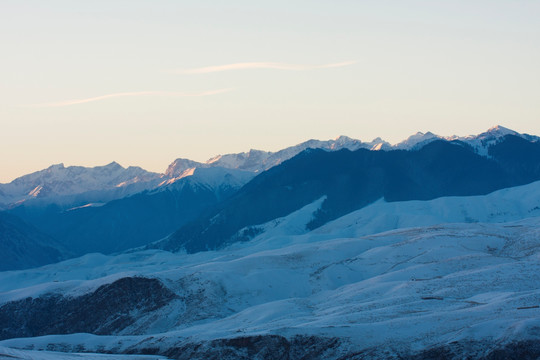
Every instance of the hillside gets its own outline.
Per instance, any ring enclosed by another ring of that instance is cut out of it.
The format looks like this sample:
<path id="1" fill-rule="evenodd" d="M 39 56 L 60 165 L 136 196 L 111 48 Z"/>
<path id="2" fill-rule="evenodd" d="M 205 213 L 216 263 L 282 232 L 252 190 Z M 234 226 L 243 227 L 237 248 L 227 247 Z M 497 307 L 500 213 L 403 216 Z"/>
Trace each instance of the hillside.
<path id="1" fill-rule="evenodd" d="M 416 151 L 372 151 L 361 149 L 353 152 L 346 150 L 331 152 L 320 150 L 308 150 L 256 177 L 231 198 L 219 204 L 205 216 L 185 225 L 167 239 L 150 246 L 175 251 L 183 249 L 194 252 L 217 248 L 241 239 L 233 236 L 241 229 L 252 227 L 289 214 L 325 195 L 324 201 L 307 228 L 314 229 L 350 212 L 366 206 L 381 198 L 389 202 L 409 200 L 428 200 L 444 196 L 460 196 L 483 195 L 499 189 L 525 184 L 540 179 L 540 169 L 536 164 L 540 163 L 540 143 L 528 141 L 516 136 L 508 135 L 491 147 L 492 157 L 479 156 L 470 145 L 461 142 L 433 141 Z M 513 154 L 511 158 L 501 154 Z"/>

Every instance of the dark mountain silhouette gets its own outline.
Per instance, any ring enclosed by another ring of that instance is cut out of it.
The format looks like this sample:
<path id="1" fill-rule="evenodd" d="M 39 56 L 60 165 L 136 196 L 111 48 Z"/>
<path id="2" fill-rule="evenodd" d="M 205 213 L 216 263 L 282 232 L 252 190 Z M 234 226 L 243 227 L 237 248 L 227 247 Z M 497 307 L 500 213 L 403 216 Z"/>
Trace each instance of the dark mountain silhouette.
<path id="1" fill-rule="evenodd" d="M 81 255 L 92 252 L 112 253 L 142 246 L 165 237 L 187 222 L 195 219 L 205 210 L 237 191 L 239 187 L 224 180 L 219 186 L 212 186 L 199 182 L 191 177 L 186 177 L 158 191 L 147 191 L 128 197 L 110 202 L 100 207 L 84 207 L 66 211 L 54 205 L 43 208 L 20 206 L 11 210 L 11 212 L 25 219 L 45 233 L 55 238 L 76 255 Z"/>
<path id="2" fill-rule="evenodd" d="M 427 200 L 443 196 L 462 196 L 486 194 L 499 189 L 525 184 L 540 179 L 540 143 L 508 134 L 489 148 L 490 158 L 477 155 L 471 146 L 459 141 L 434 141 L 415 151 L 372 151 L 361 149 L 353 152 L 346 150 L 331 152 L 309 149 L 289 160 L 259 175 L 232 196 L 205 213 L 202 217 L 183 226 L 168 238 L 150 246 L 175 251 L 183 249 L 194 252 L 218 248 L 231 242 L 231 237 L 243 228 L 284 216 L 326 195 L 326 199 L 308 228 L 313 229 L 352 211 L 363 207 L 382 197 L 388 201 Z"/>
<path id="3" fill-rule="evenodd" d="M 2 254 L 2 260 L 0 263 L 0 271 L 24 269 L 29 268 L 36 267 L 60 261 L 66 258 L 70 255 L 60 244 L 50 237 L 42 233 L 16 216 L 4 212 L 0 212 L 0 254 Z"/>

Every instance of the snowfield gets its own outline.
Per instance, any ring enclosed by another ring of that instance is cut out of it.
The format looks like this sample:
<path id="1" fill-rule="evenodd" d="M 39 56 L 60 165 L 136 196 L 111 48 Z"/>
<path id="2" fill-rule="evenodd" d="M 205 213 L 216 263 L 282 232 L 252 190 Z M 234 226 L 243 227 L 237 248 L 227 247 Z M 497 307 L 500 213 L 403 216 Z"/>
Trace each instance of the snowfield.
<path id="1" fill-rule="evenodd" d="M 158 280 L 178 296 L 165 306 L 149 312 L 135 314 L 135 321 L 109 335 L 74 334 L 5 339 L 0 346 L 15 349 L 75 352 L 154 353 L 173 358 L 272 358 L 267 351 L 270 346 L 276 358 L 298 358 L 295 348 L 313 352 L 311 358 L 384 358 L 421 356 L 428 349 L 445 358 L 489 358 L 496 349 L 528 348 L 540 339 L 540 182 L 521 187 L 499 191 L 485 196 L 444 198 L 423 202 L 386 203 L 382 201 L 336 220 L 308 234 L 301 227 L 322 203 L 321 199 L 286 217 L 261 226 L 264 231 L 250 242 L 235 244 L 223 250 L 193 254 L 174 254 L 158 250 L 138 251 L 111 256 L 93 254 L 36 269 L 0 273 L 0 307 L 10 302 L 58 294 L 68 298 L 76 298 L 125 277 L 144 277 Z M 41 360 L 28 352 L 18 357 Z M 275 355 L 286 347 L 289 357 Z M 403 228 L 367 235 L 368 231 L 379 232 L 398 227 Z"/>
<path id="2" fill-rule="evenodd" d="M 74 353 L 68 354 L 59 352 L 43 351 L 19 350 L 12 349 L 10 348 L 0 347 L 0 360 L 11 360 L 15 359 L 32 360 L 160 360 L 166 358 L 159 356 L 133 355 L 132 356 L 124 355 L 92 354 L 90 353 Z"/>

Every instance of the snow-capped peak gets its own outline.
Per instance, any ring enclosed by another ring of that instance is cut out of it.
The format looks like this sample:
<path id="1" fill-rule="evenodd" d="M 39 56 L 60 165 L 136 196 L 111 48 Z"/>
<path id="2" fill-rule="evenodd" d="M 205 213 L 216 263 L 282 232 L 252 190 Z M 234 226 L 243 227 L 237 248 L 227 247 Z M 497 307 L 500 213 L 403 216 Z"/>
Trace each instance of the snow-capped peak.
<path id="1" fill-rule="evenodd" d="M 455 135 L 446 137 L 435 134 L 429 131 L 425 132 L 418 132 L 410 136 L 405 140 L 394 145 L 390 144 L 379 137 L 370 142 L 365 142 L 342 135 L 327 141 L 312 139 L 276 152 L 270 152 L 252 149 L 247 152 L 219 155 L 213 157 L 203 163 L 193 161 L 186 159 L 177 159 L 167 169 L 165 176 L 178 179 L 187 169 L 194 168 L 222 167 L 232 169 L 238 169 L 255 172 L 260 172 L 275 166 L 309 148 L 316 148 L 331 151 L 346 149 L 353 151 L 362 148 L 375 151 L 382 150 L 416 150 L 436 140 L 465 142 L 472 146 L 480 155 L 487 155 L 487 148 L 494 142 L 486 142 L 485 139 L 499 139 L 507 135 L 520 135 L 515 131 L 499 126 L 494 126 L 485 132 L 475 136 L 460 137 Z M 529 139 L 534 137 L 526 135 L 522 136 Z"/>
<path id="2" fill-rule="evenodd" d="M 203 166 L 199 167 L 194 167 L 186 169 L 175 177 L 166 179 L 159 184 L 159 186 L 152 191 L 156 193 L 172 189 L 180 189 L 186 186 L 204 187 L 213 191 L 219 196 L 224 191 L 231 188 L 239 188 L 245 184 L 256 175 L 254 172 L 218 166 Z"/>
<path id="3" fill-rule="evenodd" d="M 359 140 L 356 140 L 344 135 L 342 135 L 337 137 L 332 141 L 337 144 L 344 145 L 352 142 L 356 142 Z"/>
<path id="4" fill-rule="evenodd" d="M 390 150 L 392 146 L 391 144 L 385 141 L 379 137 L 378 137 L 369 142 L 365 143 L 364 142 L 362 147 L 373 151 Z"/>
<path id="5" fill-rule="evenodd" d="M 112 162 L 104 166 L 103 167 L 103 168 L 110 169 L 124 169 L 120 164 L 115 161 L 112 161 Z"/>
<path id="6" fill-rule="evenodd" d="M 518 136 L 528 140 L 529 141 L 540 141 L 538 137 L 525 134 L 521 134 L 513 130 L 512 130 L 499 125 L 492 127 L 486 131 L 477 135 L 461 136 L 442 136 L 427 132 L 426 133 L 418 132 L 407 139 L 395 145 L 391 145 L 391 149 L 397 149 L 414 150 L 422 147 L 435 140 L 454 141 L 459 141 L 467 144 L 474 148 L 479 155 L 488 156 L 488 148 L 502 140 L 505 137 L 509 135 Z"/>
<path id="7" fill-rule="evenodd" d="M 133 167 L 125 168 L 116 162 L 112 162 L 106 165 L 93 167 L 71 166 L 65 167 L 63 163 L 53 165 L 45 169 L 18 178 L 7 184 L 0 184 L 0 190 L 4 195 L 2 201 L 7 204 L 18 203 L 30 199 L 56 198 L 91 192 L 101 192 L 123 188 L 129 185 L 150 183 L 159 178 L 159 174 L 148 172 L 139 167 Z M 132 191 L 141 191 L 145 189 L 145 185 L 132 187 Z M 126 196 L 125 192 L 121 191 L 121 195 Z"/>
<path id="8" fill-rule="evenodd" d="M 170 164 L 164 174 L 167 177 L 171 178 L 175 178 L 181 175 L 187 170 L 191 168 L 196 168 L 207 167 L 207 165 L 199 162 L 183 158 L 178 158 Z"/>
<path id="9" fill-rule="evenodd" d="M 52 171 L 61 170 L 65 168 L 64 164 L 62 163 L 58 163 L 60 164 L 54 164 L 50 166 L 45 170 L 48 170 L 50 172 Z"/>
<path id="10" fill-rule="evenodd" d="M 496 125 L 487 130 L 487 132 L 483 134 L 490 134 L 494 136 L 498 136 L 515 135 L 519 135 L 516 131 L 509 129 L 500 125 Z"/>
<path id="11" fill-rule="evenodd" d="M 245 152 L 233 154 L 219 155 L 212 158 L 206 161 L 205 164 L 211 167 L 216 166 L 222 166 L 220 167 L 239 169 L 251 171 L 259 171 L 259 165 L 273 153 L 259 150 L 251 149 L 250 148 L 249 152 Z"/>
<path id="12" fill-rule="evenodd" d="M 471 135 L 463 137 L 457 139 L 468 144 L 474 148 L 477 153 L 483 156 L 489 156 L 488 151 L 489 147 L 501 141 L 504 137 L 509 135 L 518 136 L 525 138 L 529 140 L 534 140 L 533 138 L 527 135 L 523 135 L 513 130 L 512 130 L 499 125 L 492 127 L 486 131 L 480 134 L 476 135 Z"/>
<path id="13" fill-rule="evenodd" d="M 155 188 L 160 185 L 165 185 L 187 176 L 193 176 L 195 169 L 219 167 L 242 170 L 257 173 L 266 170 L 283 162 L 310 148 L 314 148 L 332 151 L 347 149 L 354 151 L 362 148 L 375 151 L 382 150 L 417 150 L 435 140 L 458 141 L 468 144 L 480 155 L 488 157 L 488 148 L 508 135 L 519 136 L 530 141 L 540 141 L 539 137 L 518 133 L 510 129 L 497 125 L 478 135 L 445 137 L 428 132 L 417 132 L 398 144 L 393 145 L 378 137 L 369 143 L 342 135 L 330 140 L 320 140 L 312 139 L 276 152 L 272 152 L 252 149 L 247 152 L 219 155 L 211 158 L 204 163 L 182 158 L 175 159 L 163 174 L 159 174 L 148 172 L 139 167 L 124 167 L 114 161 L 106 165 L 90 168 L 79 166 L 66 167 L 63 163 L 55 164 L 43 170 L 20 177 L 8 184 L 0 184 L 0 202 L 6 205 L 30 199 L 40 199 L 116 189 L 124 196 L 139 191 Z M 95 202 L 106 201 L 100 198 L 91 200 Z"/>
<path id="14" fill-rule="evenodd" d="M 465 137 L 466 140 L 470 139 L 474 139 L 483 141 L 487 141 L 492 140 L 496 141 L 499 139 L 508 135 L 520 136 L 520 134 L 510 129 L 497 125 L 478 135 Z"/>
<path id="15" fill-rule="evenodd" d="M 413 150 L 421 147 L 425 145 L 430 142 L 440 139 L 446 139 L 429 131 L 425 133 L 421 132 L 417 132 L 417 133 L 410 136 L 405 140 L 391 147 L 394 149 Z"/>

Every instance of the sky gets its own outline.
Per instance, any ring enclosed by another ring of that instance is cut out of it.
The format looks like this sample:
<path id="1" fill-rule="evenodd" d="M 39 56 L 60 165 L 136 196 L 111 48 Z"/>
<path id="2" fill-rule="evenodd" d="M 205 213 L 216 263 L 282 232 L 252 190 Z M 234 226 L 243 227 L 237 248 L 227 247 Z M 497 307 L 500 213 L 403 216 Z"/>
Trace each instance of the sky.
<path id="1" fill-rule="evenodd" d="M 215 155 L 257 149 L 275 151 L 313 138 L 325 140 L 343 135 L 367 141 L 380 137 L 394 144 L 421 130 L 447 136 L 478 134 L 497 124 L 528 134 L 540 135 L 540 1 L 463 1 L 309 0 L 287 1 L 147 0 L 106 1 L 50 0 L 46 1 L 4 0 L 0 1 L 0 182 L 10 182 L 13 178 L 56 164 L 94 166 L 116 161 L 125 166 L 134 165 L 162 173 L 170 162 L 179 157 L 203 161 Z"/>

